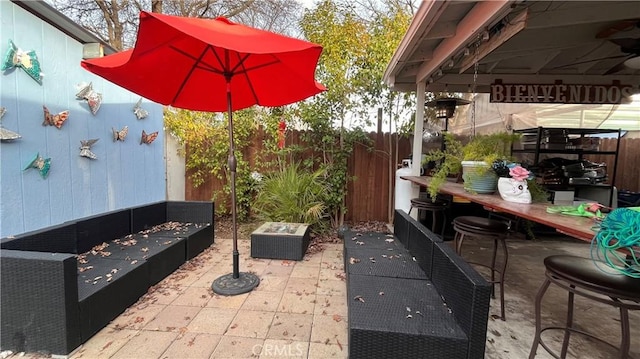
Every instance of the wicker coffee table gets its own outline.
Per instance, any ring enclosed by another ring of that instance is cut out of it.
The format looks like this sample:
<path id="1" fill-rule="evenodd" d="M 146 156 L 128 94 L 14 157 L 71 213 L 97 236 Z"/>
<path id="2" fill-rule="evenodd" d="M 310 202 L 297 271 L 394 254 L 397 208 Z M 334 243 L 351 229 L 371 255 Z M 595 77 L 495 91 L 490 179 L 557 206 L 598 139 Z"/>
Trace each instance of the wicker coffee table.
<path id="1" fill-rule="evenodd" d="M 295 260 L 302 260 L 309 244 L 309 228 L 308 224 L 298 223 L 266 222 L 257 229 L 251 235 L 251 257 L 256 258 L 280 259 Z"/>

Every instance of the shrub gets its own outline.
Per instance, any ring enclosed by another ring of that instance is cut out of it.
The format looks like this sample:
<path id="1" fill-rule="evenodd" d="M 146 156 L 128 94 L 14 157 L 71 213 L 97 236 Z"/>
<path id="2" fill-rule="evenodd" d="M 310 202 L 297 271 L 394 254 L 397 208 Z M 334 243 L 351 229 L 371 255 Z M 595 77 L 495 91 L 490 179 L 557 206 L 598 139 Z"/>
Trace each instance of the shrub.
<path id="1" fill-rule="evenodd" d="M 327 191 L 323 182 L 324 175 L 323 171 L 309 172 L 301 170 L 300 164 L 291 164 L 265 176 L 259 185 L 255 202 L 252 207 L 258 217 L 262 220 L 276 222 L 305 223 L 317 228 L 321 221 L 326 215 L 326 207 L 324 202 Z"/>

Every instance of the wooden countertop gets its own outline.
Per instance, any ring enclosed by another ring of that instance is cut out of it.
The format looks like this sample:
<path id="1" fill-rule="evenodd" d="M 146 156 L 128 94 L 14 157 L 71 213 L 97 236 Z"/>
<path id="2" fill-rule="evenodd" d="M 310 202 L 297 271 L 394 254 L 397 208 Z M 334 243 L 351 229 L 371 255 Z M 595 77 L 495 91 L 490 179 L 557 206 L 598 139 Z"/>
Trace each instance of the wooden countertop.
<path id="1" fill-rule="evenodd" d="M 507 213 L 555 228 L 559 232 L 590 243 L 595 233 L 591 228 L 595 224 L 591 218 L 547 213 L 546 209 L 552 203 L 539 203 L 523 204 L 504 201 L 497 192 L 494 194 L 472 194 L 464 190 L 462 183 L 447 182 L 441 187 L 440 192 L 469 200 L 470 201 L 498 211 Z M 430 177 L 424 176 L 401 176 L 400 178 L 424 187 L 428 185 Z"/>

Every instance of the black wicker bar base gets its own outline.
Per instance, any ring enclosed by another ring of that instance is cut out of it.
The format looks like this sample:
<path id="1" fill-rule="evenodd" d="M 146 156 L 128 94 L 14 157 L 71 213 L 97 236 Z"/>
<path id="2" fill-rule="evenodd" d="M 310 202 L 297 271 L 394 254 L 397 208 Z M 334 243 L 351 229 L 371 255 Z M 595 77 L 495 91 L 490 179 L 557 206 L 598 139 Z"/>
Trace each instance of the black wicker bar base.
<path id="1" fill-rule="evenodd" d="M 395 210 L 394 235 L 373 232 L 365 233 L 347 232 L 344 239 L 345 270 L 347 274 L 347 286 L 349 325 L 349 358 L 458 358 L 479 359 L 484 357 L 491 286 L 447 244 L 425 227 L 402 211 Z"/>
<path id="2" fill-rule="evenodd" d="M 212 202 L 184 202 L 164 201 L 146 205 L 109 212 L 0 240 L 0 283 L 1 287 L 0 350 L 10 350 L 16 352 L 38 352 L 66 356 L 87 340 L 139 299 L 151 286 L 156 284 L 188 260 L 194 257 L 214 242 L 214 207 Z"/>

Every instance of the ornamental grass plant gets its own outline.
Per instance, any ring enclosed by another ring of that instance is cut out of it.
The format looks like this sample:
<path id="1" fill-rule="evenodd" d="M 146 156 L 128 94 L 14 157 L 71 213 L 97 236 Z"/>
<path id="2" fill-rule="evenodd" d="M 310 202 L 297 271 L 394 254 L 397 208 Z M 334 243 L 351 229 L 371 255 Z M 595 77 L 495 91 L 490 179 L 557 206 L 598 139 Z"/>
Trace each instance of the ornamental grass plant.
<path id="1" fill-rule="evenodd" d="M 257 194 L 252 209 L 259 219 L 272 222 L 305 223 L 315 230 L 322 228 L 322 219 L 326 217 L 325 195 L 329 191 L 325 188 L 323 171 L 310 172 L 302 170 L 299 164 L 282 165 L 279 170 L 265 175 L 257 186 Z"/>

